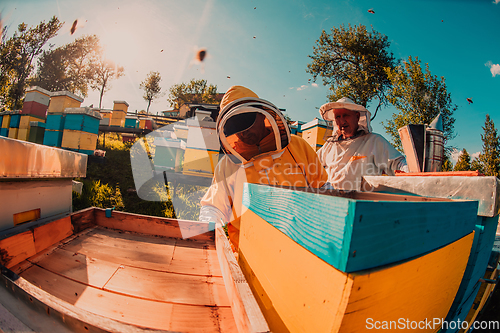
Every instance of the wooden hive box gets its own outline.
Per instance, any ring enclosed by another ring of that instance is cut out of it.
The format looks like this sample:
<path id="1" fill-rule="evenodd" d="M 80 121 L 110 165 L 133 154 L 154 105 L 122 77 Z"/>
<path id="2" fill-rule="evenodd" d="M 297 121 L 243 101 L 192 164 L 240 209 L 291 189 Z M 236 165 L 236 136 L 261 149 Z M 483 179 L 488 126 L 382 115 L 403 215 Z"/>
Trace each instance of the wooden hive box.
<path id="1" fill-rule="evenodd" d="M 67 108 L 76 108 L 80 107 L 84 99 L 70 92 L 66 91 L 55 92 L 51 93 L 51 98 L 47 112 L 48 113 L 62 113 Z"/>
<path id="2" fill-rule="evenodd" d="M 363 182 L 366 189 L 371 191 L 389 193 L 408 194 L 439 198 L 447 198 L 469 200 L 478 200 L 478 206 L 477 215 L 474 228 L 475 234 L 466 271 L 449 313 L 445 319 L 449 322 L 465 321 L 468 317 L 471 321 L 482 308 L 474 308 L 473 304 L 478 297 L 487 299 L 489 294 L 479 294 L 482 285 L 479 281 L 485 274 L 491 254 L 497 228 L 500 209 L 500 181 L 495 177 L 485 177 L 472 173 L 468 175 L 452 172 L 438 172 L 440 173 L 408 174 L 402 174 L 396 177 L 382 176 L 365 176 Z M 443 332 L 449 332 L 454 330 L 443 330 Z M 485 305 L 480 299 L 478 303 Z"/>
<path id="3" fill-rule="evenodd" d="M 257 298 L 272 331 L 309 332 L 363 332 L 377 321 L 379 328 L 382 321 L 399 323 L 399 317 L 417 322 L 445 317 L 451 306 L 464 274 L 474 236 L 474 213 L 478 206 L 476 201 L 459 201 L 367 193 L 306 192 L 246 183 L 243 202 L 244 207 L 241 219 L 240 242 L 238 261 Z M 437 332 L 441 326 L 434 326 L 422 331 Z"/>
<path id="4" fill-rule="evenodd" d="M 43 143 L 45 128 L 45 124 L 44 122 L 32 121 L 30 124 L 30 129 L 28 141 L 40 144 L 44 144 Z"/>
<path id="5" fill-rule="evenodd" d="M 208 177 L 212 177 L 215 168 L 218 162 L 220 145 L 215 126 L 217 125 L 212 121 L 199 121 L 196 119 L 187 119 L 188 135 L 186 149 L 184 157 L 183 173 L 187 175 L 196 175 Z"/>
<path id="6" fill-rule="evenodd" d="M 158 137 L 154 139 L 155 149 L 155 154 L 153 160 L 155 170 L 170 170 L 178 172 L 182 171 L 182 167 L 184 154 L 186 147 L 186 145 L 184 141 L 177 139 L 167 139 L 162 137 Z"/>
<path id="7" fill-rule="evenodd" d="M 102 119 L 100 114 L 97 110 L 87 107 L 83 107 L 81 108 L 67 108 L 65 111 L 65 115 L 64 130 L 73 130 L 96 134 L 98 134 L 100 120 Z"/>
<path id="8" fill-rule="evenodd" d="M 137 128 L 138 126 L 138 117 L 134 116 L 126 116 L 125 121 L 125 127 L 128 128 Z"/>
<path id="9" fill-rule="evenodd" d="M 315 118 L 315 119 L 305 124 L 301 125 L 302 136 L 309 144 L 316 151 L 323 146 L 325 142 L 324 137 L 327 129 L 327 125 L 325 121 L 321 119 Z"/>
<path id="10" fill-rule="evenodd" d="M 21 119 L 21 113 L 20 115 L 19 111 L 12 111 L 11 114 L 9 126 L 11 128 L 19 128 L 20 123 Z"/>
<path id="11" fill-rule="evenodd" d="M 24 101 L 22 110 L 22 114 L 28 114 L 43 119 L 47 116 L 46 115 L 50 101 L 51 96 L 51 92 L 48 91 L 40 87 L 35 86 L 27 89 L 26 94 Z"/>

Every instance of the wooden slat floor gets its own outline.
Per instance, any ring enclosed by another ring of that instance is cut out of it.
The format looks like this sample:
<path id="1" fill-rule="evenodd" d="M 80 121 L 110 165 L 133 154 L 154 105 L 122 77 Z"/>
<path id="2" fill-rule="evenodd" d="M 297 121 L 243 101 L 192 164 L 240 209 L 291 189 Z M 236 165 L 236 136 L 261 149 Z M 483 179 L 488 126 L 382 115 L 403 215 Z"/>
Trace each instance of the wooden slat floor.
<path id="1" fill-rule="evenodd" d="M 75 306 L 93 313 L 138 326 L 157 329 L 187 332 L 235 332 L 236 328 L 229 301 L 226 293 L 214 243 L 208 242 L 155 237 L 95 227 L 80 234 L 68 242 L 30 258 L 23 264 L 18 266 L 20 276 L 44 290 Z"/>

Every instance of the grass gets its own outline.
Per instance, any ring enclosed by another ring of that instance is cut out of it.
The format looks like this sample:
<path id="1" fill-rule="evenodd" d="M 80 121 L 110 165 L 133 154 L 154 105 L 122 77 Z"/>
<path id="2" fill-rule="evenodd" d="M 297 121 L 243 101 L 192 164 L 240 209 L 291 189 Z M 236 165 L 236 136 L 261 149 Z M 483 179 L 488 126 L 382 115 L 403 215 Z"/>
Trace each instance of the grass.
<path id="1" fill-rule="evenodd" d="M 199 212 L 199 202 L 206 189 L 205 187 L 186 185 L 178 185 L 176 189 L 176 197 L 172 198 L 164 182 L 158 182 L 151 184 L 150 188 L 157 193 L 156 197 L 160 197 L 162 201 L 149 201 L 141 199 L 137 194 L 133 177 L 130 156 L 131 143 L 123 143 L 119 134 L 115 133 L 107 133 L 105 147 L 102 149 L 102 134 L 99 139 L 98 148 L 107 152 L 104 160 L 90 158 L 87 167 L 87 174 L 85 178 L 76 180 L 84 183 L 81 196 L 73 191 L 73 211 L 93 206 L 103 208 L 110 208 L 115 207 L 116 210 L 146 215 L 193 220 L 197 220 Z M 150 147 L 152 152 L 154 154 L 154 147 Z"/>

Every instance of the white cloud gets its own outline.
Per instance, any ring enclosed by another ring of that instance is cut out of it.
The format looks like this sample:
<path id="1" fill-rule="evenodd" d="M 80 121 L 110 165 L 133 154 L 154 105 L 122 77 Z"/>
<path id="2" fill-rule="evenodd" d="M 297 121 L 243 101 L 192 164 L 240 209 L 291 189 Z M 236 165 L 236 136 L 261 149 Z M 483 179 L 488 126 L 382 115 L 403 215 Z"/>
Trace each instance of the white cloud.
<path id="1" fill-rule="evenodd" d="M 451 154 L 451 159 L 454 165 L 457 163 L 458 159 L 458 158 L 460 155 L 462 151 L 457 149 L 453 149 L 452 153 Z"/>
<path id="2" fill-rule="evenodd" d="M 500 64 L 494 64 L 490 61 L 489 61 L 485 64 L 488 68 L 489 67 L 493 77 L 497 76 L 495 75 L 500 75 Z M 500 0 L 496 0 L 499 1 L 500 3 Z"/>
<path id="3" fill-rule="evenodd" d="M 310 84 L 314 87 L 318 87 L 318 85 L 319 84 L 315 83 Z M 500 0 L 497 0 L 499 1 L 500 1 Z"/>
<path id="4" fill-rule="evenodd" d="M 307 85 L 303 85 L 299 87 L 298 86 L 297 91 L 303 90 L 309 87 Z"/>
<path id="5" fill-rule="evenodd" d="M 451 153 L 451 159 L 454 165 L 457 163 L 458 159 L 462 152 L 462 150 L 454 149 Z M 478 152 L 471 154 L 469 152 L 470 159 L 471 163 L 473 159 L 479 157 L 480 152 Z"/>

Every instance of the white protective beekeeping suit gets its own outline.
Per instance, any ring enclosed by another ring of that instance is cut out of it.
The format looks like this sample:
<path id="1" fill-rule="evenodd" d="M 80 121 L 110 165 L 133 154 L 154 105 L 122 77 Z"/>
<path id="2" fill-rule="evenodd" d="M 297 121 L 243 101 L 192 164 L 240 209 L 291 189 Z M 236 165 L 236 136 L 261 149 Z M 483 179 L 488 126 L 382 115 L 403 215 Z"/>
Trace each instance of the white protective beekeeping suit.
<path id="1" fill-rule="evenodd" d="M 372 132 L 370 121 L 370 112 L 365 108 L 344 97 L 336 102 L 325 103 L 319 111 L 324 120 L 332 124 L 332 134 L 317 154 L 328 174 L 328 186 L 336 189 L 351 190 L 361 190 L 362 175 L 394 175 L 395 170 L 408 171 L 405 158 L 382 136 Z M 354 137 L 345 139 L 341 136 L 334 117 L 334 109 L 346 109 L 360 113 L 358 125 L 358 131 Z"/>

